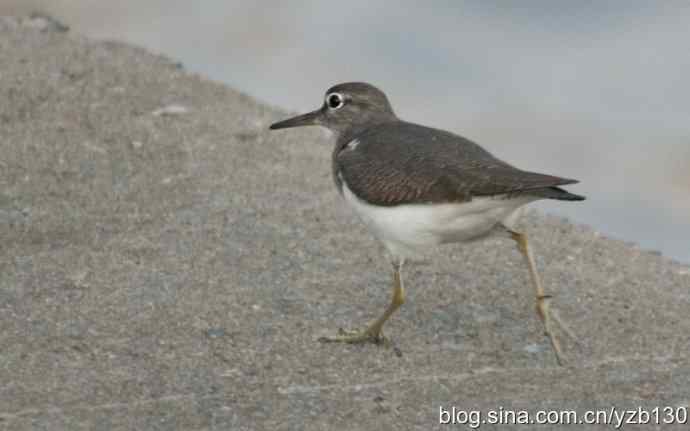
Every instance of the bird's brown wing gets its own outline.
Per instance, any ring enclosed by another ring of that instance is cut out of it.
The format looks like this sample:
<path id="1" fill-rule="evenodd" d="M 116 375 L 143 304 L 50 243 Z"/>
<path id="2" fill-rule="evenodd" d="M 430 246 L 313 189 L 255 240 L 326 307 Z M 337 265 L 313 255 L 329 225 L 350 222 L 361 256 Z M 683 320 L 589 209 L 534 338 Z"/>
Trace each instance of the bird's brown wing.
<path id="1" fill-rule="evenodd" d="M 373 127 L 353 138 L 340 143 L 333 155 L 337 181 L 345 182 L 350 190 L 361 199 L 375 205 L 390 206 L 403 204 L 426 203 L 462 202 L 471 200 L 475 196 L 487 196 L 505 194 L 516 194 L 561 185 L 577 183 L 573 180 L 519 170 L 498 159 L 473 142 L 451 133 L 410 123 L 396 122 Z"/>

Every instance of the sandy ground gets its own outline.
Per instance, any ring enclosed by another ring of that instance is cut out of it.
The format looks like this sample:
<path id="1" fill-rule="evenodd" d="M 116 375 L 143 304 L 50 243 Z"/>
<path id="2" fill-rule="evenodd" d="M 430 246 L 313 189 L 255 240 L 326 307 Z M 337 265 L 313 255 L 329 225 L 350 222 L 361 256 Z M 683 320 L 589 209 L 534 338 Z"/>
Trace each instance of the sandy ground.
<path id="1" fill-rule="evenodd" d="M 570 365 L 558 368 L 536 317 L 528 274 L 512 242 L 500 239 L 441 248 L 425 263 L 407 267 L 408 302 L 385 328 L 403 355 L 379 346 L 323 345 L 314 340 L 344 327 L 361 325 L 381 312 L 389 300 L 389 268 L 381 249 L 334 190 L 330 176 L 330 146 L 321 130 L 267 131 L 267 126 L 287 113 L 260 104 L 237 91 L 185 72 L 176 62 L 121 43 L 89 41 L 47 21 L 2 18 L 0 30 L 0 430 L 322 430 L 424 430 L 440 428 L 439 407 L 472 410 L 573 410 L 687 407 L 690 402 L 690 268 L 621 241 L 604 238 L 592 229 L 532 212 L 521 223 L 531 239 L 555 310 L 580 337 L 580 345 L 563 338 Z M 532 427 L 483 424 L 480 429 L 528 429 Z M 634 429 L 671 429 L 649 424 Z"/>

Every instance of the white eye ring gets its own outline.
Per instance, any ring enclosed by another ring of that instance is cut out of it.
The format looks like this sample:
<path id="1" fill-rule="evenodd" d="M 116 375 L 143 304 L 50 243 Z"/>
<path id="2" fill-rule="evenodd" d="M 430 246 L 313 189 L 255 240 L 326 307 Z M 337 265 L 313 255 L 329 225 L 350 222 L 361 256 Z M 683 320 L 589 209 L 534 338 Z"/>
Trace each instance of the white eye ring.
<path id="1" fill-rule="evenodd" d="M 326 95 L 325 99 L 326 105 L 327 105 L 329 109 L 334 110 L 338 109 L 344 105 L 344 100 L 343 96 L 339 93 L 330 93 Z"/>

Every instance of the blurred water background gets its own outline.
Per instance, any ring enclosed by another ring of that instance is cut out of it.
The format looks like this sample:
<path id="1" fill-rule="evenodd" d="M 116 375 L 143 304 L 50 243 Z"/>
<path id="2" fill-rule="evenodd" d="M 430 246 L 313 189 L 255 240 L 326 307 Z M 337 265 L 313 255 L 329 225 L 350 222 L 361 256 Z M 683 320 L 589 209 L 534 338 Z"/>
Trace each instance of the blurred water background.
<path id="1" fill-rule="evenodd" d="M 311 110 L 320 104 L 324 90 L 340 81 L 363 80 L 381 87 L 388 95 L 400 118 L 453 131 L 480 143 L 499 157 L 525 169 L 579 179 L 582 183 L 568 188 L 589 198 L 581 204 L 542 202 L 533 206 L 593 226 L 603 234 L 635 242 L 687 263 L 690 258 L 690 1 L 539 1 L 507 2 L 481 0 L 420 2 L 384 0 L 319 1 L 153 0 L 0 0 L 0 14 L 24 14 L 39 10 L 60 19 L 75 31 L 95 38 L 127 41 L 182 61 L 188 70 L 222 81 L 267 103 L 297 111 Z"/>

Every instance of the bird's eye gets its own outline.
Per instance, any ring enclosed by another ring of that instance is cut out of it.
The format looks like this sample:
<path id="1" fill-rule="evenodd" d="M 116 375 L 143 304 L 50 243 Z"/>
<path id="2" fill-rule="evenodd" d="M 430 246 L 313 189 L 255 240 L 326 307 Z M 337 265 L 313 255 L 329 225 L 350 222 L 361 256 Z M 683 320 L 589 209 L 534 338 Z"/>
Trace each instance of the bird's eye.
<path id="1" fill-rule="evenodd" d="M 344 104 L 344 100 L 341 94 L 337 93 L 332 93 L 326 96 L 326 102 L 329 108 L 334 110 L 339 108 Z"/>

